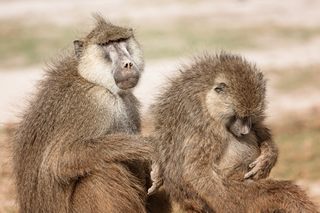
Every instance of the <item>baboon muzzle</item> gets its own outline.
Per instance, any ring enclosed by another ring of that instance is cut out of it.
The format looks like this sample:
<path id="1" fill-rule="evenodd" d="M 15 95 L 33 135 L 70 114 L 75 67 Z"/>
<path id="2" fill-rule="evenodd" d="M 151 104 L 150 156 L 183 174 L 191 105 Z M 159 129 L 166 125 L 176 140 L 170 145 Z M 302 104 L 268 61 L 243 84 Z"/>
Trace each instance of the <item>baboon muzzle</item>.
<path id="1" fill-rule="evenodd" d="M 128 66 L 123 67 L 122 69 L 118 69 L 114 74 L 114 77 L 116 84 L 119 88 L 124 90 L 132 88 L 136 86 L 138 82 L 139 78 L 139 73 L 135 67 L 131 65 L 131 67 L 128 63 Z"/>
<path id="2" fill-rule="evenodd" d="M 249 133 L 251 129 L 251 118 L 248 117 L 242 118 L 233 117 L 230 121 L 228 125 L 229 129 L 232 133 L 238 137 L 240 137 L 249 134 Z"/>

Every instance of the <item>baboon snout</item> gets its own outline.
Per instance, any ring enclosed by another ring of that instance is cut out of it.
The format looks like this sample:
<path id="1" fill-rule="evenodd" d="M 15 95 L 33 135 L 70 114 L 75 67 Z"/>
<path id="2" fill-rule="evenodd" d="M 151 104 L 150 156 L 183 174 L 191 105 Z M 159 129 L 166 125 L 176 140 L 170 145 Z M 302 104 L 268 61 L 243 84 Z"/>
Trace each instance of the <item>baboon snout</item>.
<path id="1" fill-rule="evenodd" d="M 244 136 L 250 133 L 251 129 L 251 119 L 249 118 L 232 118 L 231 121 L 229 125 L 229 129 L 232 133 L 238 137 Z"/>
<path id="2" fill-rule="evenodd" d="M 249 133 L 250 131 L 250 126 L 249 128 L 248 124 L 244 124 L 240 126 L 239 132 L 241 135 L 245 135 Z"/>
<path id="3" fill-rule="evenodd" d="M 140 76 L 138 70 L 134 67 L 132 62 L 127 62 L 129 63 L 124 63 L 122 68 L 117 70 L 114 74 L 114 78 L 117 86 L 121 89 L 125 89 L 124 90 L 132 88 L 137 85 L 138 81 Z"/>

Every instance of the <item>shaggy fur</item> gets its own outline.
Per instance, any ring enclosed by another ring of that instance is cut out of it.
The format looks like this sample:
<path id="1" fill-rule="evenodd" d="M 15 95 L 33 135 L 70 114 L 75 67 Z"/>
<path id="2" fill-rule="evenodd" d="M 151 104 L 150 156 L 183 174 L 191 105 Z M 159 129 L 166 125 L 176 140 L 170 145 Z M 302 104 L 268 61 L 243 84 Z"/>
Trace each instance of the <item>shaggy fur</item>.
<path id="1" fill-rule="evenodd" d="M 112 23 L 108 22 L 102 17 L 99 15 L 94 15 L 96 22 L 96 27 L 87 35 L 85 40 L 87 44 L 105 44 L 111 41 L 115 41 L 129 39 L 127 38 L 133 37 L 133 31 L 130 27 L 130 29 L 118 26 L 113 25 Z"/>
<path id="2" fill-rule="evenodd" d="M 165 190 L 170 193 L 172 200 L 180 204 L 182 208 L 190 212 L 226 212 L 230 213 L 263 212 L 317 212 L 316 208 L 304 192 L 300 188 L 288 181 L 265 180 L 260 179 L 268 175 L 276 160 L 277 152 L 269 131 L 263 123 L 265 104 L 265 81 L 261 72 L 240 57 L 223 53 L 216 56 L 206 56 L 199 58 L 190 66 L 184 68 L 179 76 L 173 79 L 157 101 L 153 109 L 153 113 L 155 117 L 154 143 L 156 143 L 156 166 Z M 238 137 L 228 128 L 233 118 L 250 118 L 252 124 L 250 132 Z M 243 180 L 247 173 L 260 181 Z M 216 90 L 217 85 L 225 85 L 225 91 Z"/>
<path id="3" fill-rule="evenodd" d="M 98 54 L 97 57 L 92 57 L 93 63 L 88 63 L 88 47 L 94 47 L 103 52 L 103 47 L 99 48 L 95 42 L 106 42 L 121 39 L 131 38 L 130 30 L 114 26 L 98 18 L 98 24 L 89 35 L 83 39 L 81 58 L 74 55 L 64 57 L 47 70 L 45 79 L 40 82 L 37 94 L 24 114 L 15 134 L 14 153 L 14 171 L 16 179 L 20 212 L 32 213 L 69 212 L 146 212 L 146 189 L 150 186 L 149 169 L 149 160 L 152 149 L 147 142 L 137 135 L 140 129 L 139 103 L 130 90 L 123 90 L 119 89 L 114 92 L 109 87 L 115 88 L 114 82 L 111 78 L 110 71 L 110 62 L 104 63 L 106 59 Z M 143 68 L 140 48 L 132 51 L 135 58 L 141 73 Z M 100 78 L 107 78 L 108 85 L 100 84 L 91 75 L 101 74 Z M 78 72 L 81 66 L 82 73 Z M 138 43 L 133 46 L 138 48 Z M 83 71 L 86 67 L 87 71 Z"/>

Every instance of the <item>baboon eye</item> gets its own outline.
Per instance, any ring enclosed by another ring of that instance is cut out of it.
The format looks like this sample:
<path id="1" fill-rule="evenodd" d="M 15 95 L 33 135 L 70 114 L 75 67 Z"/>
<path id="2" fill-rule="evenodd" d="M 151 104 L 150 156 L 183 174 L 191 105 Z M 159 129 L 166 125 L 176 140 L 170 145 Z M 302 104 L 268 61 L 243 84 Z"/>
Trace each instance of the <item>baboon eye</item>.
<path id="1" fill-rule="evenodd" d="M 216 87 L 215 90 L 218 94 L 219 93 L 223 92 L 223 88 L 219 87 Z"/>
<path id="2" fill-rule="evenodd" d="M 218 93 L 220 93 L 224 92 L 226 85 L 225 83 L 221 83 L 216 87 L 213 89 Z"/>
<path id="3" fill-rule="evenodd" d="M 102 46 L 106 46 L 110 43 L 108 42 L 103 42 L 105 43 L 99 43 L 98 45 Z"/>

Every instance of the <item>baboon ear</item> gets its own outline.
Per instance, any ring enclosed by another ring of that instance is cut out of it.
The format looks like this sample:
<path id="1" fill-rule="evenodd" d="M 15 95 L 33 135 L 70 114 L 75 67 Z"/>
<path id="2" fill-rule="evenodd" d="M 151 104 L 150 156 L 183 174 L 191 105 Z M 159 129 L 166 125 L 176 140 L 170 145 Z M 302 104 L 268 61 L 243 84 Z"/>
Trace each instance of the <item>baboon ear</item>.
<path id="1" fill-rule="evenodd" d="M 80 58 L 81 54 L 83 50 L 84 42 L 80 40 L 75 40 L 73 41 L 75 54 L 77 58 Z"/>

